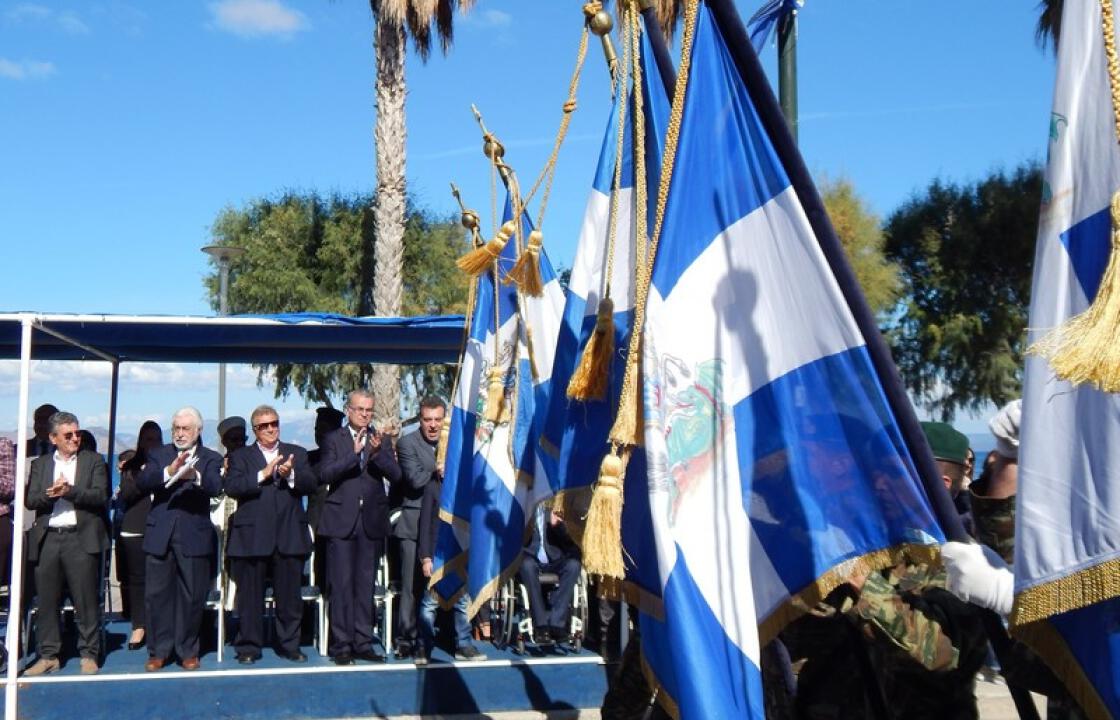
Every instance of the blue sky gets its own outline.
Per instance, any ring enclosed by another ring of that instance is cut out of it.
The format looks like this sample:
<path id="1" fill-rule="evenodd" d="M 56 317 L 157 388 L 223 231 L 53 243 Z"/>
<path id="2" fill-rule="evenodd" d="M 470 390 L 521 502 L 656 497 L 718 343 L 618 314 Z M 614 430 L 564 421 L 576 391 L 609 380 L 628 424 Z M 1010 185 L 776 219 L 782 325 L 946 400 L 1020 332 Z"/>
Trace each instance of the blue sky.
<path id="1" fill-rule="evenodd" d="M 372 20 L 365 0 L 223 0 L 167 3 L 109 0 L 57 2 L 0 2 L 0 242 L 8 270 L 0 287 L 0 311 L 210 314 L 203 288 L 209 227 L 221 208 L 290 189 L 348 193 L 369 191 L 374 184 Z M 799 20 L 800 140 L 808 166 L 819 177 L 848 177 L 876 213 L 885 216 L 935 177 L 963 181 L 1043 155 L 1053 81 L 1053 58 L 1034 42 L 1035 2 L 808 0 Z M 455 46 L 446 59 L 436 50 L 426 65 L 410 54 L 408 65 L 408 182 L 417 202 L 442 214 L 455 210 L 447 183 L 458 182 L 469 204 L 489 214 L 489 178 L 469 104 L 478 104 L 526 186 L 536 175 L 551 149 L 581 31 L 580 1 L 479 0 L 470 14 L 457 20 Z M 547 248 L 556 265 L 570 265 L 609 103 L 608 76 L 597 44 L 591 44 L 568 141 L 562 151 L 544 229 Z M 122 389 L 122 425 L 167 415 L 177 404 L 196 402 L 208 418 L 217 413 L 214 366 L 126 368 Z M 49 399 L 74 408 L 87 424 L 102 422 L 107 404 L 107 368 L 39 365 L 31 403 Z M 251 368 L 232 369 L 230 406 L 246 412 L 271 394 L 256 388 Z M 0 362 L 0 431 L 15 426 L 15 367 Z M 745 18 L 762 1 L 737 2 Z M 306 416 L 298 399 L 282 411 Z M 763 60 L 773 72 L 775 50 L 771 45 Z"/>

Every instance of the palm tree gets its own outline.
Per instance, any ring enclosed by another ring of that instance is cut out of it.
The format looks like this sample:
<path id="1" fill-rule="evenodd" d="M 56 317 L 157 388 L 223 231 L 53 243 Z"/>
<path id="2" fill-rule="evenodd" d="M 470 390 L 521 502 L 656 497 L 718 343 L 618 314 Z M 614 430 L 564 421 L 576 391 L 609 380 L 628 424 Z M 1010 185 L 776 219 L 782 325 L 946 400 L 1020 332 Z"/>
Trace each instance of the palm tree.
<path id="1" fill-rule="evenodd" d="M 406 208 L 405 154 L 406 140 L 405 99 L 406 93 L 405 72 L 406 38 L 411 35 L 414 48 L 423 62 L 430 56 L 434 28 L 444 54 L 450 49 L 453 36 L 453 15 L 456 10 L 467 11 L 474 0 L 369 0 L 375 25 L 374 45 L 376 65 L 376 118 L 374 132 L 376 152 L 376 190 L 373 208 L 375 233 L 372 311 L 380 316 L 397 316 L 401 313 L 403 244 Z M 397 366 L 375 365 L 371 384 L 375 401 L 375 421 L 380 428 L 399 419 L 400 393 L 399 370 Z"/>
<path id="2" fill-rule="evenodd" d="M 1036 39 L 1043 48 L 1052 43 L 1056 53 L 1060 36 L 1061 22 L 1064 0 L 1041 0 L 1038 5 L 1039 15 L 1036 27 Z"/>

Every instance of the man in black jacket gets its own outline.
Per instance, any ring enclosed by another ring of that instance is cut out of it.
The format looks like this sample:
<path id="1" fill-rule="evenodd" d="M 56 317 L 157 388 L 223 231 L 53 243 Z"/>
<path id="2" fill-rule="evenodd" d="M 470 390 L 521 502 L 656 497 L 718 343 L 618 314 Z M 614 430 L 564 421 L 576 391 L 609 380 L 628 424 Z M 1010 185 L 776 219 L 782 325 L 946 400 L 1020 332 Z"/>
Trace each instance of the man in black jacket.
<path id="1" fill-rule="evenodd" d="M 98 595 L 99 567 L 102 555 L 109 545 L 107 518 L 108 483 L 105 463 L 96 452 L 80 450 L 79 420 L 69 412 L 55 412 L 49 419 L 49 436 L 55 450 L 39 457 L 32 464 L 25 506 L 37 514 L 29 535 L 28 561 L 33 565 L 39 598 L 37 619 L 38 661 L 25 672 L 24 676 L 36 676 L 52 672 L 60 667 L 61 638 L 59 624 L 59 604 L 64 584 L 68 588 L 77 616 L 81 673 L 93 674 L 99 670 L 101 611 Z"/>
<path id="2" fill-rule="evenodd" d="M 397 485 L 393 494 L 394 506 L 400 506 L 400 515 L 393 527 L 393 537 L 399 547 L 400 575 L 399 613 L 396 636 L 398 657 L 406 657 L 411 654 L 416 637 L 416 623 L 417 617 L 416 600 L 423 592 L 426 584 L 418 566 L 417 545 L 421 507 L 426 487 L 436 475 L 436 447 L 446 410 L 444 402 L 440 398 L 429 396 L 420 401 L 419 429 L 401 438 L 397 448 L 403 481 Z"/>
<path id="3" fill-rule="evenodd" d="M 303 565 L 311 550 L 311 537 L 301 497 L 313 493 L 319 482 L 308 462 L 305 448 L 280 441 L 279 415 L 274 408 L 263 404 L 253 411 L 249 422 L 257 442 L 232 453 L 225 481 L 225 492 L 239 504 L 232 517 L 227 551 L 237 589 L 236 602 L 240 617 L 239 631 L 235 640 L 238 662 L 251 665 L 261 657 L 266 574 L 270 569 L 275 601 L 274 635 L 277 655 L 294 662 L 307 662 L 299 646 L 299 633 L 302 616 L 301 583 Z"/>
<path id="4" fill-rule="evenodd" d="M 222 455 L 201 445 L 202 418 L 197 408 L 183 407 L 172 418 L 172 443 L 152 450 L 136 484 L 141 491 L 154 494 L 144 536 L 143 549 L 147 555 L 146 576 L 146 606 L 149 658 L 145 667 L 148 672 L 159 671 L 175 652 L 185 670 L 199 669 L 199 634 L 207 594 L 212 584 L 211 559 L 216 549 L 216 538 L 209 514 L 210 499 L 219 495 L 222 489 Z"/>
<path id="5" fill-rule="evenodd" d="M 351 665 L 355 658 L 382 663 L 386 657 L 373 649 L 373 596 L 374 580 L 389 532 L 388 503 L 385 485 L 400 482 L 401 474 L 390 439 L 370 428 L 374 399 L 367 390 L 355 390 L 349 394 L 345 408 L 348 424 L 325 436 L 318 471 L 320 481 L 330 486 L 319 519 L 319 534 L 328 539 L 327 570 L 330 592 L 330 634 L 328 652 L 337 665 Z"/>
<path id="6" fill-rule="evenodd" d="M 534 630 L 534 638 L 540 645 L 567 639 L 571 606 L 575 585 L 580 576 L 581 562 L 579 549 L 568 535 L 563 520 L 558 513 L 546 507 L 547 503 L 540 503 L 535 510 L 530 541 L 523 551 L 520 576 L 527 590 Z M 559 579 L 557 586 L 547 599 L 542 591 L 540 576 L 541 572 L 556 573 Z"/>

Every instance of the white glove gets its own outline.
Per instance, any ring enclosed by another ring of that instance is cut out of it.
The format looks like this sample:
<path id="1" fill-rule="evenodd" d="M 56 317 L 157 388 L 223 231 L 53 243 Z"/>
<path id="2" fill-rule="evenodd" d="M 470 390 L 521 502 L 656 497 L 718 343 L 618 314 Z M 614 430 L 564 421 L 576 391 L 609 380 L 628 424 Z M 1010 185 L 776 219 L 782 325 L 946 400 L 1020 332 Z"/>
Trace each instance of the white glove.
<path id="1" fill-rule="evenodd" d="M 1014 596 L 1014 576 L 1011 570 L 998 554 L 985 545 L 973 543 L 947 542 L 941 546 L 942 561 L 947 573 L 947 589 L 962 600 L 994 611 L 1005 617 L 1011 613 Z"/>

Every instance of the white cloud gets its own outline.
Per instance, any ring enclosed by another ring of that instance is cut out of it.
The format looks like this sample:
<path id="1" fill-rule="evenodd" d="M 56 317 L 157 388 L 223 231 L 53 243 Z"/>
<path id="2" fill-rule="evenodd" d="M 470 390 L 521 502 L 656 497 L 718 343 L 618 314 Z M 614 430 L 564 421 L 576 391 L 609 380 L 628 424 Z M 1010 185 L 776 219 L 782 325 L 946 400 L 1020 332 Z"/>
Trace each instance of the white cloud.
<path id="1" fill-rule="evenodd" d="M 244 37 L 276 36 L 289 39 L 295 33 L 309 29 L 310 23 L 303 13 L 287 7 L 278 0 L 220 0 L 209 5 L 214 22 L 219 29 Z"/>
<path id="2" fill-rule="evenodd" d="M 84 35 L 90 33 L 90 28 L 77 14 L 71 11 L 57 12 L 45 6 L 29 3 L 21 3 L 6 11 L 3 18 L 10 24 L 37 23 L 47 23 L 68 34 L 75 35 Z"/>
<path id="3" fill-rule="evenodd" d="M 486 27 L 507 27 L 511 25 L 513 18 L 511 14 L 502 11 L 489 9 L 476 14 L 479 24 Z"/>
<path id="4" fill-rule="evenodd" d="M 19 81 L 46 78 L 56 73 L 56 68 L 52 62 L 27 60 L 15 61 L 0 57 L 0 77 Z"/>

